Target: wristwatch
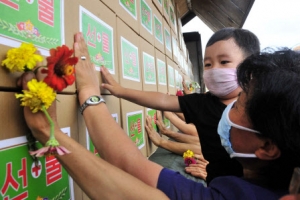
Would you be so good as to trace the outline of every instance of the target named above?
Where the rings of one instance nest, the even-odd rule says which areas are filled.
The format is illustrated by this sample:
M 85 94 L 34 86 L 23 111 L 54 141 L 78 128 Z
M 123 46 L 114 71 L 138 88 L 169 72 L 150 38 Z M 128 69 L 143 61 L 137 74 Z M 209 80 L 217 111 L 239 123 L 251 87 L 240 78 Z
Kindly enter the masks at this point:
M 80 111 L 82 115 L 83 113 L 83 112 L 87 106 L 93 105 L 97 105 L 103 102 L 104 104 L 105 102 L 105 101 L 102 97 L 97 95 L 94 95 L 90 97 L 80 106 Z

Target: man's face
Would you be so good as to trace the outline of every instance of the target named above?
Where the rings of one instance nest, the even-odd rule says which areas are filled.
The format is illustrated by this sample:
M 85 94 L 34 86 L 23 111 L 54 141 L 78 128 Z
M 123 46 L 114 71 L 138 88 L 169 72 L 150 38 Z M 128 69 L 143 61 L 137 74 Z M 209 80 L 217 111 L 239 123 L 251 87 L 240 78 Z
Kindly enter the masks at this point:
M 239 129 L 234 127 L 231 127 L 230 134 L 230 139 L 232 146 L 232 147 L 235 152 L 244 153 L 254 153 L 257 149 L 261 143 L 261 140 L 257 137 L 257 133 Z M 245 107 L 248 97 L 246 93 L 245 92 L 241 92 L 238 99 L 237 100 L 232 107 L 229 113 L 229 117 L 232 122 L 238 125 L 248 128 L 253 129 L 253 127 L 245 111 Z

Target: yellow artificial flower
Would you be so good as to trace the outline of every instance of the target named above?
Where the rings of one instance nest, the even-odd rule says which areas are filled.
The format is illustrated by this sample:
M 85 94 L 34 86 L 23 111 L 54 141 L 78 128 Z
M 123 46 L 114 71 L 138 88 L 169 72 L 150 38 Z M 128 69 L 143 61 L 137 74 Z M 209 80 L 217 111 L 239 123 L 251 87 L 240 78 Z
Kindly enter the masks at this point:
M 189 150 L 188 149 L 185 153 L 184 151 L 183 158 L 193 158 L 194 154 L 193 151 Z
M 29 90 L 23 90 L 23 94 L 16 94 L 16 98 L 20 98 L 21 100 L 21 106 L 27 106 L 31 109 L 33 113 L 35 113 L 40 110 L 42 111 L 42 109 L 43 105 L 47 110 L 49 108 L 56 97 L 56 94 L 52 88 L 48 86 L 45 82 L 41 81 L 38 82 L 36 79 L 33 79 L 27 83 L 28 89 Z
M 26 70 L 31 70 L 36 67 L 37 62 L 41 62 L 44 58 L 40 55 L 34 53 L 38 50 L 37 49 L 33 44 L 23 43 L 22 43 L 20 47 L 11 49 L 7 52 L 7 57 L 6 59 L 2 61 L 2 66 L 6 66 L 11 72 L 22 72 Z

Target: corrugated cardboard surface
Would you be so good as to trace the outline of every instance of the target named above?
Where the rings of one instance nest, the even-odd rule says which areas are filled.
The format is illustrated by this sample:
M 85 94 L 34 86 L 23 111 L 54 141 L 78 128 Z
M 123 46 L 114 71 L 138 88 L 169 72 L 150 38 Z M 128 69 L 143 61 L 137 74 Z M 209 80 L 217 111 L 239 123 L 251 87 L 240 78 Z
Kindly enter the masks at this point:
M 162 35 L 163 33 L 163 18 L 161 14 L 157 9 L 158 8 L 154 8 L 153 11 L 153 24 L 154 30 L 153 30 L 155 40 L 154 38 L 154 46 L 158 49 L 163 53 L 165 53 L 164 46 L 164 36 L 162 41 L 159 41 L 155 36 L 155 31 L 156 27 L 155 26 L 155 16 L 161 24 L 162 26 Z
M 104 4 L 110 8 L 115 14 L 116 11 L 117 3 L 119 3 L 115 0 L 101 0 Z
M 72 17 L 65 17 L 66 23 L 65 27 L 66 35 L 69 35 L 69 37 L 66 37 L 66 42 L 68 46 L 72 46 L 74 40 L 72 36 L 80 29 L 79 26 L 79 14 L 79 6 L 81 6 L 88 11 L 97 18 L 104 22 L 105 23 L 113 29 L 113 42 L 115 43 L 116 41 L 116 14 L 111 11 L 108 7 L 98 0 L 91 0 L 87 1 L 77 0 L 73 0 L 72 3 L 65 8 Z M 118 60 L 116 44 L 114 44 L 115 48 L 110 51 L 113 52 L 114 56 L 114 62 L 115 74 L 112 74 L 113 78 L 118 82 L 119 82 L 119 77 Z M 100 81 L 99 82 L 100 86 L 103 81 L 100 71 L 99 72 L 98 70 L 94 72 L 97 73 Z M 110 92 L 101 88 L 101 94 L 109 94 Z M 78 20 L 75 24 L 74 22 L 74 17 Z M 87 33 L 82 33 L 85 34 Z
M 149 54 L 148 55 L 153 57 L 154 63 L 155 77 L 157 69 L 155 63 L 155 54 L 153 45 L 150 44 L 142 38 L 139 38 L 140 42 L 140 60 L 142 72 L 143 86 L 143 90 L 146 91 L 157 91 L 157 78 L 155 84 L 149 84 L 145 82 L 145 67 L 147 66 L 144 66 L 143 53 Z
M 122 21 L 121 19 L 117 18 L 117 46 L 118 52 L 119 64 L 120 84 L 125 87 L 128 87 L 133 89 L 142 90 L 142 86 L 141 69 L 141 63 L 138 56 L 137 60 L 139 60 L 140 61 L 136 63 L 139 65 L 139 73 L 140 81 L 136 81 L 128 79 L 125 79 L 123 76 L 123 70 L 122 66 L 123 66 L 122 60 L 121 49 L 121 37 L 122 37 L 128 41 L 133 45 L 138 48 L 139 48 L 139 36 Z M 140 51 L 140 49 L 137 50 Z
M 164 62 L 165 63 L 166 83 L 167 84 L 160 84 L 158 80 L 157 83 L 158 83 L 157 86 L 158 86 L 157 91 L 160 92 L 165 93 L 165 95 L 168 91 L 168 88 L 167 83 L 168 85 L 167 78 L 167 69 L 166 56 L 159 51 L 160 50 L 155 49 L 156 64 L 157 70 L 157 81 L 158 79 L 158 73 L 162 73 L 158 70 L 158 59 Z
M 125 132 L 128 134 L 128 131 L 127 131 L 129 127 L 127 125 L 127 113 L 138 112 L 142 111 L 141 112 L 143 113 L 143 117 L 145 120 L 144 111 L 144 107 L 141 106 L 130 102 L 126 100 L 122 99 L 121 100 L 121 104 L 122 122 L 122 126 Z M 142 127 L 141 127 L 144 134 L 145 144 L 145 146 L 140 149 L 140 150 L 145 157 L 147 157 L 146 138 L 144 126 L 144 120 L 142 120 L 143 122 Z
M 132 2 L 135 3 L 136 7 L 136 16 L 131 15 L 121 4 L 119 0 L 112 0 L 110 1 L 116 2 L 116 11 L 117 17 L 121 19 L 132 29 L 137 33 L 139 33 L 139 29 L 140 11 L 140 0 L 133 0 Z M 132 1 L 126 1 L 130 4 L 131 2 Z
M 172 38 L 171 40 L 172 35 L 171 30 L 169 25 L 166 21 L 165 19 L 163 20 L 164 24 L 163 22 L 164 34 L 164 49 L 165 49 L 164 51 L 167 56 L 171 59 L 172 59 Z M 166 45 L 167 41 L 167 37 L 166 36 L 165 31 L 166 29 L 169 34 L 171 46 L 171 49 L 169 50 Z
M 163 5 L 162 6 L 162 11 L 164 19 L 166 19 L 167 23 L 169 23 L 169 17 L 170 19 L 169 14 L 169 0 L 162 0 Z
M 172 60 L 176 63 L 178 63 L 178 55 L 177 55 L 179 51 L 178 42 L 177 35 L 174 35 L 176 34 L 172 31 L 171 30 L 172 34 L 172 58 L 173 58 Z
M 159 12 L 162 14 L 162 6 L 163 0 L 152 0 L 153 3 Z
M 168 66 L 171 66 L 173 68 L 174 72 L 173 77 L 174 75 L 174 79 L 175 81 L 174 86 L 170 85 L 168 81 L 168 85 L 168 91 L 170 95 L 175 95 L 176 93 L 176 83 L 175 76 L 175 72 L 176 66 L 175 68 L 175 63 L 167 57 L 166 56 L 167 70 L 167 77 L 168 75 L 169 77 L 168 70 Z M 169 78 L 168 76 L 168 80 L 169 80 Z
M 142 37 L 150 43 L 153 44 L 154 42 L 154 34 L 153 29 L 154 31 L 153 22 L 153 11 L 155 7 L 154 6 L 151 0 L 142 0 L 140 1 L 144 1 L 151 10 L 151 14 L 150 12 L 149 16 L 151 19 L 152 31 L 150 32 L 142 25 L 142 21 L 141 19 L 143 14 L 142 15 L 143 10 L 142 10 L 141 6 L 138 8 L 140 13 L 139 28 L 139 33 L 141 37 Z M 147 14 L 148 13 L 143 13 L 145 14 Z

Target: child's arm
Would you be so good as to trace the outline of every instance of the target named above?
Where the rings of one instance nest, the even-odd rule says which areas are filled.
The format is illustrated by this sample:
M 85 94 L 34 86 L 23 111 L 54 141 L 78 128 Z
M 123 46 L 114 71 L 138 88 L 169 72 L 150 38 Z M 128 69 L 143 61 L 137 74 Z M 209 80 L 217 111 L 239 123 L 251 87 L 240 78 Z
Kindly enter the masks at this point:
M 177 96 L 172 96 L 158 92 L 141 91 L 128 88 L 125 88 L 118 84 L 113 78 L 109 72 L 105 67 L 101 67 L 101 72 L 103 76 L 106 81 L 106 83 L 102 83 L 102 87 L 110 91 L 114 96 L 125 99 L 134 103 L 147 107 L 160 110 L 165 110 L 179 112 L 181 111 L 180 108 Z

